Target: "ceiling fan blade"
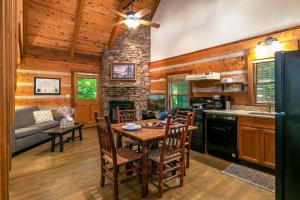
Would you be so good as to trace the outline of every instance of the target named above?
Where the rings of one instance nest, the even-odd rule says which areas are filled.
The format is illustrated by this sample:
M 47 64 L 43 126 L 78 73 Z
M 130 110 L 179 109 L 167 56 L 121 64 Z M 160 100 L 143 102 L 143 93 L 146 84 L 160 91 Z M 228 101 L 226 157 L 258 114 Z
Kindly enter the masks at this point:
M 141 10 L 135 14 L 136 17 L 141 18 L 145 16 L 151 12 L 152 11 L 147 8 L 145 8 Z
M 123 20 L 118 22 L 117 22 L 113 24 L 113 27 L 120 25 L 125 23 L 125 20 Z
M 127 16 L 127 15 L 118 11 L 113 9 L 109 9 L 110 11 L 122 17 L 126 18 Z
M 160 26 L 160 24 L 152 22 L 151 22 L 144 20 L 140 20 L 140 22 L 142 25 L 156 27 L 154 28 L 159 28 Z

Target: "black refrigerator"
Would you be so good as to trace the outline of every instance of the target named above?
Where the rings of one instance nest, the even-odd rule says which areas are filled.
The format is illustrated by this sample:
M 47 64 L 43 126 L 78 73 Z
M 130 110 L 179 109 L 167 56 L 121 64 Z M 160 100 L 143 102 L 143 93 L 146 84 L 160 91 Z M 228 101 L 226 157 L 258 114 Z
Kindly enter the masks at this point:
M 291 51 L 289 52 L 276 52 L 275 57 L 275 80 L 276 102 L 275 106 L 277 114 L 276 115 L 276 200 L 300 200 L 300 51 Z

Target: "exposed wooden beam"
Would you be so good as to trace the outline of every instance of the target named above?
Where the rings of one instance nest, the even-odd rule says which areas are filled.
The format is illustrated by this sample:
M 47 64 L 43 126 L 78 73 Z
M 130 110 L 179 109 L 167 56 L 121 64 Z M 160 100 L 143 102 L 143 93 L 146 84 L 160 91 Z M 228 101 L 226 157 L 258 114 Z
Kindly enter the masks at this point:
M 116 39 L 118 30 L 119 28 L 119 26 L 115 26 L 113 29 L 111 34 L 110 37 L 108 44 L 108 48 L 111 48 L 113 45 Z M 120 12 L 121 12 L 127 7 L 135 1 L 136 0 L 123 0 L 120 4 L 118 10 Z M 117 17 L 114 23 L 118 22 L 121 18 L 118 14 Z
M 124 0 L 120 3 L 119 8 L 118 10 L 121 11 L 125 9 L 132 4 L 135 0 Z
M 8 191 L 9 193 L 9 172 L 11 164 L 11 133 L 14 115 L 15 111 L 14 101 L 15 82 L 16 84 L 15 75 L 15 69 L 17 65 L 17 1 L 0 0 L 0 68 L 0 77 L 1 81 L 0 92 L 1 93 L 0 100 L 0 168 L 0 200 L 8 200 L 9 198 Z
M 20 62 L 22 62 L 24 57 L 24 53 L 23 46 L 24 48 L 22 38 L 21 25 L 22 24 L 18 23 L 18 42 L 19 48 L 20 58 Z
M 154 4 L 151 10 L 151 18 L 150 19 L 152 20 L 160 3 L 160 0 L 155 0 Z
M 23 49 L 24 53 L 27 53 L 29 44 L 28 43 L 28 28 L 29 22 L 28 24 L 29 18 L 29 14 L 28 16 L 29 10 L 29 0 L 23 0 Z
M 75 52 L 76 48 L 76 45 L 78 40 L 80 28 L 81 27 L 82 17 L 84 4 L 84 0 L 77 0 L 76 10 L 75 19 L 75 24 L 73 33 L 71 46 L 70 51 L 71 58 L 72 57 L 74 57 Z

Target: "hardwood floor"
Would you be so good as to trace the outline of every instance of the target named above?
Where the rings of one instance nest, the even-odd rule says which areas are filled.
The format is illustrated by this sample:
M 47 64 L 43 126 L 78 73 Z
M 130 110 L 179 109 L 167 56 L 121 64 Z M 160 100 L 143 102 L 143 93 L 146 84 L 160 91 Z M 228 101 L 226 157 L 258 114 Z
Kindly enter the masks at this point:
M 99 188 L 99 182 L 100 171 L 98 140 L 96 136 L 96 128 L 83 129 L 83 142 L 77 141 L 65 144 L 65 151 L 61 153 L 56 148 L 54 153 L 50 153 L 50 142 L 41 145 L 18 155 L 13 158 L 13 167 L 10 176 L 10 200 L 82 200 L 86 199 L 91 200 L 112 199 L 113 185 L 108 183 L 104 188 Z M 225 168 L 230 163 L 210 156 L 192 152 L 190 167 L 187 171 L 187 175 L 184 180 L 184 186 L 180 188 L 174 188 L 176 181 L 167 184 L 173 188 L 164 192 L 162 199 L 190 199 L 213 200 L 273 200 L 275 195 L 272 193 L 239 180 L 225 175 L 218 171 Z M 140 186 L 137 180 L 132 181 L 121 185 L 119 191 L 119 198 L 125 200 L 140 199 Z M 148 199 L 157 199 L 157 188 L 150 183 Z

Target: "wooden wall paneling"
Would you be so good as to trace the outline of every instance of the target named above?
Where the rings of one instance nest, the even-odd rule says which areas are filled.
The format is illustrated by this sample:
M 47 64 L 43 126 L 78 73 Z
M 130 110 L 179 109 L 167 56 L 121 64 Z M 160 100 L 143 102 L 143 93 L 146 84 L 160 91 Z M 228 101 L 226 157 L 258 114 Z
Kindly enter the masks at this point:
M 26 56 L 24 59 L 24 63 L 17 68 L 21 69 L 25 69 L 46 70 L 55 71 L 68 72 L 72 70 L 75 71 L 90 72 L 99 73 L 100 71 L 100 63 L 88 63 L 71 61 L 67 60 L 68 61 L 63 60 L 59 60 L 43 59 L 31 57 Z
M 29 22 L 28 24 L 29 18 L 29 0 L 23 0 L 23 38 L 24 52 L 27 53 L 28 49 L 28 28 Z
M 298 48 L 298 40 L 300 37 L 300 26 L 291 28 L 262 35 L 255 37 L 210 48 L 162 60 L 153 62 L 150 65 L 150 74 L 151 84 L 150 89 L 154 91 L 161 90 L 163 86 L 159 86 L 159 83 L 163 84 L 163 82 L 153 82 L 153 80 L 159 80 L 166 77 L 166 74 L 170 72 L 178 72 L 186 70 L 190 70 L 194 73 L 221 72 L 221 77 L 237 77 L 241 78 L 248 83 L 248 88 L 247 92 L 218 92 L 217 89 L 213 92 L 193 92 L 192 96 L 211 96 L 214 94 L 219 94 L 227 96 L 229 95 L 233 98 L 232 103 L 239 105 L 254 105 L 253 100 L 253 76 L 252 61 L 257 59 L 255 53 L 255 48 L 258 42 L 263 40 L 270 35 L 278 39 L 283 44 L 284 50 L 294 50 Z M 213 89 L 217 87 L 215 82 L 206 83 L 202 81 L 193 83 L 193 89 L 201 88 L 198 91 L 205 87 Z M 244 50 L 245 55 L 231 58 L 217 59 L 218 57 L 222 58 L 225 55 L 235 55 L 235 52 L 239 52 Z M 243 74 L 236 74 L 239 70 Z M 233 74 L 229 74 L 231 70 Z
M 285 29 L 279 30 L 272 32 L 237 41 L 220 45 L 205 49 L 185 54 L 153 62 L 150 64 L 150 68 L 154 68 L 162 66 L 172 65 L 175 64 L 188 62 L 214 56 L 228 54 L 234 52 L 255 48 L 256 44 L 261 41 L 265 39 L 266 37 L 271 36 L 278 38 L 279 42 L 290 40 L 298 40 L 300 37 L 300 26 L 299 25 L 291 27 Z
M 99 65 L 100 63 L 100 58 L 93 55 L 80 54 L 76 53 L 76 56 L 73 58 L 70 57 L 70 52 L 66 50 L 60 50 L 52 48 L 47 48 L 35 46 L 29 46 L 28 53 L 27 55 L 26 53 L 26 57 L 36 58 L 40 59 L 58 61 L 65 61 L 73 63 L 77 63 L 90 64 Z
M 17 54 L 18 56 L 17 47 L 17 6 L 16 1 L 9 1 L 1 0 L 0 3 L 0 47 L 0 76 L 2 83 L 0 87 L 1 98 L 0 103 L 0 171 L 0 200 L 8 200 L 8 187 L 9 175 L 8 173 L 11 166 L 11 152 L 10 148 L 11 140 L 11 130 L 13 122 L 14 114 L 14 99 L 15 77 L 15 68 L 17 64 Z
M 32 58 L 26 56 L 23 63 L 18 66 L 17 80 L 16 97 L 16 107 L 35 105 L 44 108 L 66 106 L 71 106 L 72 98 L 72 82 L 71 75 L 73 71 L 76 71 L 88 73 L 99 73 L 100 69 L 100 65 L 93 64 L 73 63 L 65 61 L 57 61 L 41 59 Z M 34 77 L 42 77 L 61 78 L 61 95 L 34 95 Z
M 78 38 L 79 37 L 79 33 L 81 25 L 83 11 L 84 5 L 84 0 L 77 0 L 76 16 L 74 30 L 72 38 L 72 41 L 70 51 L 71 57 L 74 57 L 74 55 Z

